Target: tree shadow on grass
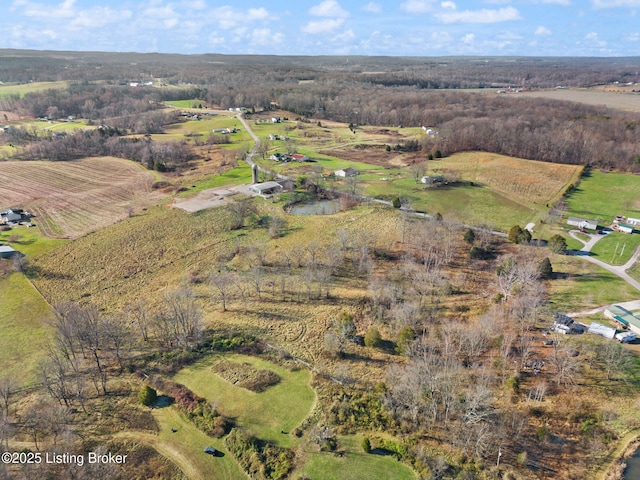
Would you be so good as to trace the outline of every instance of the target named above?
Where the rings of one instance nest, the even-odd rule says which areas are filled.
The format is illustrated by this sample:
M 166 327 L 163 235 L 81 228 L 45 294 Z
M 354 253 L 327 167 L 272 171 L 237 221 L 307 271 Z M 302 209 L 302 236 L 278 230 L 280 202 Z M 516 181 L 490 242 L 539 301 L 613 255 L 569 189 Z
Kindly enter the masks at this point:
M 392 451 L 384 448 L 375 448 L 371 449 L 370 454 L 382 456 L 396 456 L 395 452 Z

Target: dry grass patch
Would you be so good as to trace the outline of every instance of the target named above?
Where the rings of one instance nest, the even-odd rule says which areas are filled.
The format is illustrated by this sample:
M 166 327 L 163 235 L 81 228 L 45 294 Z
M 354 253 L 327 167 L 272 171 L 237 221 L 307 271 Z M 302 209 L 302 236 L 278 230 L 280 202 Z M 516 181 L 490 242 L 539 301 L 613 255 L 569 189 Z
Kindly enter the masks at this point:
M 132 212 L 157 202 L 162 196 L 158 193 L 152 193 L 151 187 L 156 177 L 134 162 L 110 157 L 91 158 L 70 162 L 48 162 L 44 161 L 22 162 L 14 161 L 4 162 L 0 185 L 0 196 L 3 200 L 1 207 L 17 206 L 29 209 L 37 215 L 36 222 L 45 236 L 54 237 L 75 238 L 108 226 L 124 218 Z
M 261 369 L 253 367 L 249 362 L 240 363 L 230 362 L 226 360 L 222 360 L 217 362 L 213 365 L 212 370 L 227 381 L 233 385 L 247 389 L 257 393 L 265 391 L 268 388 L 279 383 L 281 379 L 279 375 L 272 371 L 267 369 Z
M 544 204 L 551 201 L 563 192 L 569 184 L 577 180 L 582 170 L 581 166 L 550 163 L 528 160 L 483 152 L 463 152 L 441 160 L 430 162 L 430 167 L 434 169 L 449 170 L 459 173 L 463 180 L 476 182 L 521 203 Z

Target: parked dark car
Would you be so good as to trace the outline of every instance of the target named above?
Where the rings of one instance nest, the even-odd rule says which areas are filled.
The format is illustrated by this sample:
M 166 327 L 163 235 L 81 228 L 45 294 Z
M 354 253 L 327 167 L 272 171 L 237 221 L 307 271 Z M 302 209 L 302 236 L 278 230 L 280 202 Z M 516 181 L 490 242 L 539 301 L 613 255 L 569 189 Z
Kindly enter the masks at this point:
M 213 456 L 216 456 L 217 452 L 217 451 L 214 447 L 208 446 L 204 448 L 204 452 Z

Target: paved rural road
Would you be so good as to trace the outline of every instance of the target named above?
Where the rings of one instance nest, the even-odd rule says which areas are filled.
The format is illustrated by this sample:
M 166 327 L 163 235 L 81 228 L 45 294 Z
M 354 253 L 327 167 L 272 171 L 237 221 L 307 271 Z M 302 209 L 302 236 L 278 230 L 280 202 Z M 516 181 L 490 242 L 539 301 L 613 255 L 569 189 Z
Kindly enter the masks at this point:
M 591 256 L 590 253 L 592 247 L 604 236 L 600 235 L 591 235 L 590 240 L 586 242 L 577 236 L 577 230 L 572 230 L 568 232 L 571 237 L 579 241 L 584 245 L 582 249 L 573 254 L 601 267 L 610 272 L 616 275 L 638 290 L 640 290 L 640 282 L 634 279 L 626 273 L 626 270 L 632 267 L 636 262 L 640 256 L 640 248 L 639 246 L 628 262 L 620 266 L 613 266 Z

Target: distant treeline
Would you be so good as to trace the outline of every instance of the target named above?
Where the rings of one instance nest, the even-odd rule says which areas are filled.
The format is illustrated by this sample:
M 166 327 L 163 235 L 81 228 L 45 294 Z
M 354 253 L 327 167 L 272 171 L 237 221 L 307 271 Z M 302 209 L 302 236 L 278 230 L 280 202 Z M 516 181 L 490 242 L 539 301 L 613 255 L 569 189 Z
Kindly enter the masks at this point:
M 197 99 L 223 109 L 242 106 L 257 110 L 278 107 L 308 118 L 333 120 L 355 125 L 428 126 L 437 129 L 438 135 L 420 141 L 427 154 L 438 151 L 445 155 L 467 150 L 489 151 L 533 160 L 586 165 L 640 172 L 640 115 L 581 104 L 536 98 L 460 91 L 460 87 L 590 85 L 609 82 L 639 82 L 640 58 L 607 59 L 496 58 L 294 57 L 198 55 L 194 56 L 125 54 L 70 54 L 66 69 L 44 53 L 27 52 L 0 65 L 0 76 L 16 71 L 32 74 L 34 80 L 69 79 L 79 82 L 67 90 L 54 90 L 0 99 L 0 109 L 26 115 L 56 117 L 78 116 L 112 127 L 138 133 L 156 133 L 172 120 L 158 109 L 168 100 Z M 126 79 L 138 79 L 160 78 L 181 88 L 129 87 Z M 51 73 L 51 78 L 37 77 L 34 68 L 27 68 L 39 55 L 47 58 L 42 71 Z M 100 78 L 101 84 L 91 85 Z
M 243 85 L 260 80 L 266 83 L 306 80 L 323 81 L 339 78 L 343 83 L 368 83 L 388 86 L 412 86 L 420 88 L 481 88 L 498 86 L 554 87 L 558 85 L 587 86 L 615 82 L 637 82 L 640 71 L 640 57 L 605 58 L 561 57 L 437 57 L 301 56 L 235 55 L 206 54 L 200 55 L 150 54 L 93 52 L 61 52 L 7 49 L 0 49 L 0 82 L 29 82 L 66 80 L 78 83 L 105 81 L 115 84 L 157 79 L 172 84 L 219 85 Z
M 14 158 L 26 160 L 39 160 L 62 161 L 73 160 L 93 156 L 112 156 L 131 160 L 139 162 L 148 168 L 160 171 L 171 170 L 194 158 L 193 151 L 186 142 L 155 142 L 147 138 L 123 138 L 120 131 L 116 129 L 102 128 L 89 131 L 77 131 L 72 134 L 48 135 L 44 137 L 35 129 L 30 130 L 22 128 L 12 130 L 16 138 L 20 137 L 25 145 Z

